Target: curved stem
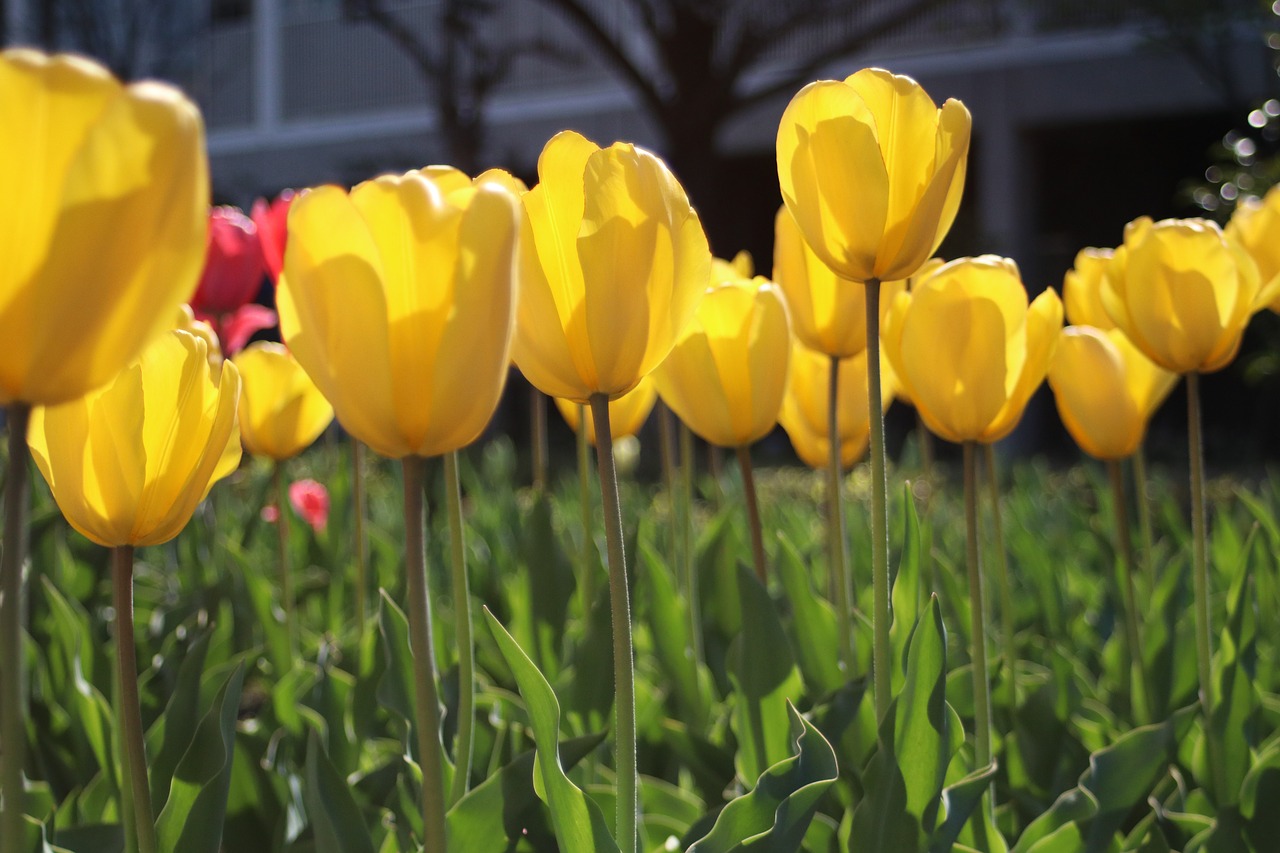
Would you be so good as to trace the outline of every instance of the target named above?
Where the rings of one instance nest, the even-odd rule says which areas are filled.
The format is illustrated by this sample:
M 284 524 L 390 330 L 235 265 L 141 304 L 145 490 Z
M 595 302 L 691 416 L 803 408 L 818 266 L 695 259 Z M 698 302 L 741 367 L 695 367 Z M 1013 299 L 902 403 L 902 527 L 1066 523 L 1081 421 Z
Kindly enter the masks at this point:
M 578 405 L 579 423 L 577 433 L 577 453 L 579 484 L 579 498 L 582 532 L 582 571 L 581 584 L 583 603 L 583 613 L 589 618 L 595 597 L 596 561 L 595 544 L 592 529 L 592 505 L 590 491 L 590 445 L 587 435 L 587 416 L 586 407 Z
M 285 618 L 285 626 L 288 643 L 291 667 L 297 648 L 295 604 L 292 581 L 291 565 L 289 555 L 290 519 L 291 509 L 283 475 L 283 461 L 276 461 L 273 470 L 273 481 L 278 508 L 277 519 L 277 538 L 279 569 L 280 590 Z
M 631 618 L 616 470 L 614 463 L 607 396 L 595 393 L 591 398 L 608 554 L 615 677 L 617 811 L 615 836 L 621 853 L 635 853 L 637 847 L 638 787 L 637 768 L 634 669 Z
M 457 463 L 457 451 L 445 454 L 445 484 L 451 542 L 451 557 L 455 620 L 455 634 L 459 664 L 459 719 L 454 759 L 455 770 L 449 805 L 456 803 L 468 790 L 474 742 L 475 692 L 474 653 L 469 582 L 465 558 L 465 544 L 461 508 L 460 480 Z
M 1002 657 L 1012 708 L 1017 706 L 1015 625 L 1013 607 L 1013 599 L 1002 525 L 1001 492 L 999 486 L 994 448 L 987 443 L 985 451 L 989 497 L 992 510 L 993 532 L 995 543 L 997 582 L 1000 588 L 1002 646 Z
M 140 707 L 134 626 L 133 585 L 134 549 L 130 545 L 111 548 L 113 605 L 115 610 L 117 666 L 117 695 L 120 706 L 117 715 L 127 782 L 130 791 L 133 811 L 133 825 L 138 853 L 155 853 L 158 849 L 155 833 L 155 824 L 149 789 L 144 738 Z
M 890 705 L 890 636 L 891 610 L 889 580 L 889 552 L 885 442 L 879 344 L 879 310 L 880 280 L 871 278 L 865 284 L 865 297 L 868 387 L 868 410 L 870 417 L 870 458 L 872 478 L 872 501 L 871 524 L 873 587 L 873 668 L 876 700 L 877 720 L 884 720 Z
M 840 434 L 838 424 L 838 398 L 840 358 L 832 355 L 829 360 L 828 409 L 827 431 L 829 446 L 826 487 L 827 537 L 830 583 L 837 615 L 837 648 L 838 662 L 850 678 L 855 664 L 852 628 L 851 590 L 845 558 L 845 537 L 841 495 L 842 466 Z
M 766 557 L 763 542 L 762 528 L 757 494 L 749 448 L 744 445 L 736 448 L 736 455 L 741 471 L 749 524 L 754 565 L 756 574 L 762 585 L 767 585 Z
M 425 458 L 410 456 L 402 460 L 403 475 L 407 593 L 407 605 L 414 670 L 416 723 L 419 759 L 422 772 L 422 803 L 425 849 L 442 853 L 446 850 L 442 747 L 439 732 L 440 709 L 437 694 L 430 605 L 425 556 L 425 507 L 424 498 Z
M 1196 372 L 1187 373 L 1188 423 L 1193 540 L 1193 566 L 1194 606 L 1200 703 L 1202 707 L 1208 759 L 1211 778 L 1217 798 L 1226 795 L 1226 781 L 1217 737 L 1213 725 L 1212 632 L 1209 599 L 1207 512 L 1205 503 L 1204 462 L 1199 385 L 1200 375 Z
M 531 386 L 531 433 L 532 455 L 532 485 L 535 490 L 541 491 L 546 487 L 549 453 L 547 431 L 547 397 L 537 388 Z
M 22 575 L 27 553 L 29 486 L 29 455 L 27 437 L 30 409 L 24 404 L 16 403 L 7 406 L 8 448 L 8 466 L 4 495 L 4 537 L 0 563 L 0 850 L 20 850 L 25 844 L 24 810 L 25 796 L 23 773 L 25 760 L 26 734 L 23 691 L 25 683 L 22 625 L 23 583 Z
M 356 576 L 355 605 L 357 622 L 358 636 L 362 641 L 365 633 L 367 602 L 367 573 L 364 524 L 366 508 L 363 467 L 363 446 L 357 438 L 351 436 L 352 456 L 352 478 L 353 500 Z
M 1131 673 L 1136 673 L 1138 684 L 1142 692 L 1141 713 L 1135 707 L 1135 715 L 1140 723 L 1150 718 L 1153 698 L 1143 658 L 1135 582 L 1136 563 L 1132 541 L 1121 465 L 1119 460 L 1108 460 L 1107 464 L 1119 549 L 1123 562 L 1123 578 L 1120 586 L 1123 598 L 1126 637 Z
M 970 653 L 972 665 L 975 714 L 975 763 L 978 768 L 984 767 L 991 762 L 990 731 L 990 696 L 987 670 L 986 627 L 983 581 L 979 551 L 978 532 L 976 448 L 972 441 L 963 444 L 965 508 L 967 541 L 966 556 L 971 612 L 970 639 Z
M 680 445 L 680 468 L 682 477 L 681 524 L 680 531 L 681 543 L 681 579 L 689 612 L 690 630 L 695 664 L 700 665 L 704 662 L 704 652 L 700 602 L 700 591 L 695 565 L 695 548 L 693 534 L 694 501 L 693 496 L 693 473 L 694 469 L 693 434 L 682 421 L 679 425 Z

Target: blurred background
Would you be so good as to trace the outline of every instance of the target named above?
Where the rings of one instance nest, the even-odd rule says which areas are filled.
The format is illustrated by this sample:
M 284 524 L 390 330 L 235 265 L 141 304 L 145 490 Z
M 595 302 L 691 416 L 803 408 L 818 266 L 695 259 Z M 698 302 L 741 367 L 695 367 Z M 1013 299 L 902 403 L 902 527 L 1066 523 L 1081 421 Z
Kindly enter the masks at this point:
M 349 185 L 382 172 L 445 162 L 472 173 L 498 165 L 534 183 L 537 157 L 547 137 L 574 127 L 602 145 L 619 138 L 642 144 L 665 156 L 703 216 L 715 254 L 726 257 L 747 248 L 763 275 L 771 268 L 773 216 L 780 202 L 774 155 L 777 122 L 789 98 L 806 82 L 876 65 L 917 78 L 935 99 L 962 98 L 974 116 L 974 132 L 964 204 L 941 255 L 996 253 L 1016 259 L 1031 294 L 1060 283 L 1080 247 L 1117 245 L 1126 222 L 1140 215 L 1226 217 L 1242 197 L 1262 194 L 1275 179 L 1280 122 L 1280 4 L 1248 0 L 635 0 L 0 0 L 0 42 L 89 53 L 125 79 L 162 78 L 182 86 L 200 104 L 207 122 L 214 201 L 248 207 L 255 198 L 326 181 Z M 1248 471 L 1277 456 L 1280 435 L 1280 320 L 1267 310 L 1254 319 L 1238 362 L 1204 384 L 1210 462 Z M 1044 391 L 1006 448 L 1073 458 L 1074 452 Z M 1151 458 L 1184 465 L 1185 399 L 1175 392 L 1153 424 Z M 499 428 L 517 433 L 524 429 L 526 395 L 508 395 Z M 915 415 L 895 406 L 890 436 L 900 446 Z M 556 424 L 552 442 L 567 448 L 573 439 Z

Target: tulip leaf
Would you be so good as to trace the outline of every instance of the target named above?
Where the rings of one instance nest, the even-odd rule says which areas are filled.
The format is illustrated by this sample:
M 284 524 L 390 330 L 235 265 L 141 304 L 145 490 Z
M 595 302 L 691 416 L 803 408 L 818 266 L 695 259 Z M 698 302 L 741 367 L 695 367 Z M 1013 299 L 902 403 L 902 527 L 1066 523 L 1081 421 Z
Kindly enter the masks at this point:
M 200 720 L 200 691 L 208 644 L 208 633 L 197 638 L 192 644 L 178 672 L 178 679 L 164 713 L 148 735 L 154 746 L 148 749 L 148 772 L 153 809 L 162 810 L 168 798 L 171 781 L 180 760 L 191 742 Z
M 710 831 L 688 848 L 687 853 L 745 853 L 752 850 L 761 853 L 788 853 L 799 849 L 821 799 L 837 778 L 838 770 L 834 750 L 821 733 L 788 704 L 788 713 L 792 724 L 796 753 L 767 769 L 757 780 L 752 790 L 728 803 L 720 813 Z
M 235 728 L 246 667 L 241 662 L 221 685 L 208 712 L 196 728 L 189 746 L 175 769 L 168 799 L 157 820 L 156 833 L 160 849 L 166 853 L 219 853 L 231 777 L 235 743 Z
M 847 681 L 832 650 L 837 644 L 837 618 L 834 608 L 817 594 L 813 587 L 810 571 L 789 538 L 781 534 L 775 567 L 792 612 L 790 627 L 795 646 L 797 664 L 810 691 L 825 694 L 838 689 Z
M 1225 789 L 1215 791 L 1215 801 L 1220 808 L 1236 805 L 1251 761 L 1251 748 L 1248 724 L 1258 704 L 1258 695 L 1250 674 L 1256 669 L 1256 629 L 1254 611 L 1250 601 L 1251 563 L 1243 558 L 1234 578 L 1228 598 L 1227 622 L 1220 634 L 1220 640 L 1216 662 L 1217 692 L 1212 724 L 1220 750 Z M 1252 531 L 1240 548 L 1240 557 L 1247 557 L 1260 542 Z
M 964 827 L 990 787 L 997 771 L 997 765 L 992 763 L 971 773 L 943 790 L 941 795 L 942 821 L 930 838 L 929 853 L 947 853 L 952 850 Z
M 562 651 L 561 646 L 570 602 L 573 598 L 575 575 L 560 545 L 552 524 L 550 500 L 544 492 L 537 491 L 533 503 L 522 524 L 523 565 L 528 568 L 520 573 L 527 578 L 534 660 L 549 679 L 555 679 L 559 673 Z
M 548 806 L 561 853 L 606 853 L 619 851 L 600 810 L 566 775 L 559 754 L 560 707 L 550 684 L 492 613 L 486 607 L 484 611 L 494 638 L 516 681 L 529 714 L 537 750 L 536 768 L 541 776 L 541 795 Z
M 854 812 L 851 839 L 851 851 L 916 851 L 925 849 L 936 824 L 946 772 L 952 753 L 952 715 L 945 702 L 946 670 L 946 639 L 938 597 L 933 594 L 926 611 L 918 621 L 910 639 L 902 691 L 894 699 L 880 727 L 876 750 L 861 778 L 866 794 Z
M 921 529 L 910 483 L 905 483 L 903 488 L 904 526 L 901 557 L 892 585 L 892 620 L 890 630 L 890 643 L 893 659 L 900 664 L 890 667 L 892 689 L 895 694 L 903 689 L 903 683 L 908 645 L 922 608 L 922 586 L 920 574 L 921 552 Z
M 320 735 L 314 729 L 308 734 L 303 785 L 303 796 L 311 826 L 316 853 L 374 853 L 374 848 L 359 807 L 351 792 L 351 787 L 325 755 Z
M 742 611 L 742 632 L 731 642 L 726 658 L 726 668 L 734 688 L 734 710 L 733 723 L 738 742 L 737 766 L 741 780 L 749 783 L 786 756 L 791 728 L 789 703 L 800 699 L 803 687 L 775 607 L 766 590 L 753 573 L 738 564 L 738 588 Z
M 706 719 L 711 698 L 701 678 L 690 635 L 689 605 L 678 592 L 672 569 L 647 543 L 641 543 L 639 553 L 644 570 L 640 575 L 649 587 L 650 605 L 647 610 L 658 662 L 670 679 L 684 720 L 691 725 L 700 726 Z
M 398 716 L 411 727 L 415 724 L 413 664 L 407 617 L 383 588 L 380 592 L 380 600 L 378 621 L 386 667 L 377 686 L 377 694 L 379 702 Z
M 446 817 L 447 836 L 451 847 L 476 853 L 505 853 L 520 840 L 532 823 L 541 816 L 530 814 L 540 803 L 531 783 L 537 752 L 529 750 L 522 753 L 483 782 L 471 790 L 451 808 Z M 559 754 L 564 766 L 570 768 L 593 751 L 603 742 L 605 735 L 602 733 L 560 741 Z

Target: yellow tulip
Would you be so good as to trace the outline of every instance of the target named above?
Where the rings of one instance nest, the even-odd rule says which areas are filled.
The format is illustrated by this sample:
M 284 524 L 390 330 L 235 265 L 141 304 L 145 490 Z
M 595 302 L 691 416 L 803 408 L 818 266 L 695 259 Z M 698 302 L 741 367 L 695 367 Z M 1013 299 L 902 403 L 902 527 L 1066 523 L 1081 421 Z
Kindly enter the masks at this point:
M 1073 268 L 1064 274 L 1062 297 L 1067 322 L 1073 325 L 1090 326 L 1104 331 L 1115 328 L 1115 323 L 1107 312 L 1102 300 L 1104 280 L 1114 256 L 1113 249 L 1083 248 L 1077 253 Z
M 239 414 L 241 437 L 244 447 L 250 453 L 279 461 L 295 456 L 312 444 L 332 421 L 334 414 L 332 407 L 285 346 L 271 342 L 256 342 L 237 353 L 232 359 L 240 372 L 242 384 Z
M 159 337 L 108 384 L 70 402 L 33 410 L 29 433 L 30 450 L 59 507 L 72 527 L 96 543 L 108 547 L 155 545 L 178 535 L 214 482 L 232 472 L 240 460 L 236 415 L 240 381 L 235 365 L 225 365 L 216 376 L 204 341 L 178 329 Z
M 788 383 L 778 421 L 787 433 L 797 454 L 804 463 L 815 469 L 824 470 L 829 464 L 830 444 L 828 439 L 830 356 L 807 347 L 797 339 L 793 344 L 788 371 Z M 866 361 L 866 349 L 840 360 L 837 396 L 837 422 L 842 467 L 848 470 L 864 452 L 869 439 L 870 421 Z M 882 406 L 889 406 L 896 389 L 896 380 L 887 372 L 882 381 Z
M 282 333 L 292 353 L 334 408 L 339 421 L 353 435 L 386 457 L 433 456 L 461 448 L 475 439 L 489 422 L 506 380 L 515 307 L 519 203 L 514 193 L 497 180 L 462 181 L 450 173 L 411 171 L 401 176 L 386 175 L 358 185 L 349 193 L 331 185 L 310 190 L 296 199 L 291 208 L 284 270 L 277 294 Z
M 157 83 L 120 84 L 104 67 L 84 58 L 11 48 L 0 53 L 0 112 L 7 126 L 0 138 L 0 192 L 5 210 L 0 242 L 0 403 L 55 404 L 74 399 L 110 380 L 155 337 L 171 326 L 177 308 L 194 290 L 203 264 L 209 189 L 202 122 L 197 108 L 174 88 Z
M 718 257 L 711 257 L 711 273 L 709 285 L 713 287 L 724 282 L 742 279 L 751 279 L 754 275 L 754 260 L 749 251 L 741 250 L 730 260 L 725 260 Z
M 1235 356 L 1248 319 L 1271 300 L 1280 280 L 1262 289 L 1256 265 L 1237 241 L 1226 239 L 1217 223 L 1201 219 L 1151 221 L 1150 217 L 1142 217 L 1126 225 L 1123 245 L 1118 247 L 1103 284 L 1102 300 L 1110 317 L 1143 353 L 1162 367 L 1176 373 L 1211 372 L 1225 367 Z
M 1029 306 L 1016 263 L 1003 257 L 960 258 L 947 264 L 908 293 L 899 293 L 885 321 L 884 348 L 899 381 L 907 390 L 928 429 L 944 439 L 959 443 L 969 441 L 992 443 L 1006 436 L 1017 424 L 1031 396 L 1044 379 L 1062 326 L 1062 304 L 1054 290 L 1046 290 Z
M 523 196 L 526 213 L 524 240 L 534 251 L 522 254 L 522 281 L 513 359 L 531 383 L 546 394 L 582 403 L 598 393 L 615 399 L 634 387 L 663 360 L 689 321 L 710 277 L 710 254 L 700 220 L 689 204 L 685 193 L 662 161 L 644 149 L 620 142 L 603 149 L 576 133 L 567 130 L 550 139 L 538 160 L 539 184 Z
M 809 349 L 844 359 L 866 349 L 865 287 L 862 282 L 840 277 L 810 249 L 786 206 L 781 206 L 775 219 L 774 280 L 785 294 L 795 334 Z M 880 292 L 881 320 L 896 294 L 906 286 L 904 280 L 883 283 Z
M 753 280 L 727 282 L 707 290 L 698 305 L 693 321 L 654 375 L 659 394 L 670 408 L 692 431 L 713 444 L 726 447 L 747 446 L 768 434 L 776 423 L 786 385 L 786 366 L 790 349 L 790 331 L 785 300 L 776 286 L 759 276 Z
M 1065 426 L 1080 447 L 1094 457 L 1104 460 L 1124 459 L 1134 453 L 1142 442 L 1150 418 L 1176 384 L 1177 375 L 1159 367 L 1139 351 L 1123 333 L 1115 329 L 1107 331 L 1076 325 L 1063 329 L 1048 374 L 1058 410 Z
M 609 402 L 610 434 L 615 441 L 626 436 L 635 436 L 643 427 L 657 400 L 657 391 L 650 375 L 642 380 L 634 389 Z M 579 428 L 579 404 L 560 398 L 554 398 L 556 406 L 570 428 L 576 433 Z M 595 446 L 595 431 L 594 420 L 589 413 L 586 419 L 587 438 L 590 445 Z
M 220 342 L 216 333 L 210 324 L 201 320 L 197 320 L 190 305 L 183 303 L 178 308 L 175 321 L 172 328 L 185 331 L 205 341 L 210 364 L 219 370 L 223 360 Z
M 844 278 L 856 281 L 906 279 L 936 251 L 955 218 L 964 185 L 971 127 L 970 113 L 960 101 L 948 100 L 940 110 L 915 80 L 874 68 L 860 71 L 842 81 L 818 81 L 803 88 L 790 102 L 781 120 L 777 138 L 778 173 L 784 201 L 813 252 Z
M 1261 201 L 1253 198 L 1239 202 L 1225 230 L 1226 237 L 1239 241 L 1257 265 L 1263 287 L 1270 291 L 1280 288 L 1280 186 L 1272 187 Z M 1272 311 L 1280 312 L 1280 291 L 1267 302 Z

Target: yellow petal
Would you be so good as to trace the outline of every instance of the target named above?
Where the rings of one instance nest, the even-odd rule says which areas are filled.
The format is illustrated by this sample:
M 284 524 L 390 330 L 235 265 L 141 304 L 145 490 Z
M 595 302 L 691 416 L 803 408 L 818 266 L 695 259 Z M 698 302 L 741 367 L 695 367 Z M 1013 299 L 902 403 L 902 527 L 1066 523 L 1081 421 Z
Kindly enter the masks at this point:
M 1114 328 L 1116 324 L 1107 313 L 1102 301 L 1104 281 L 1115 254 L 1112 249 L 1085 248 L 1078 252 L 1072 269 L 1067 271 L 1064 276 L 1062 296 L 1067 321 L 1074 325 L 1090 326 L 1102 330 Z
M 281 344 L 255 341 L 232 358 L 240 373 L 242 390 L 239 411 L 239 432 L 245 448 L 248 452 L 278 461 L 297 455 L 314 442 L 333 419 L 333 409 L 289 351 Z
M 1004 437 L 1016 427 L 1032 395 L 1044 380 L 1058 342 L 1063 320 L 1062 304 L 1055 291 L 1047 289 L 1031 303 L 1026 318 L 1025 357 L 1022 361 L 1017 382 L 997 417 L 987 429 L 982 439 L 986 443 L 992 443 Z

